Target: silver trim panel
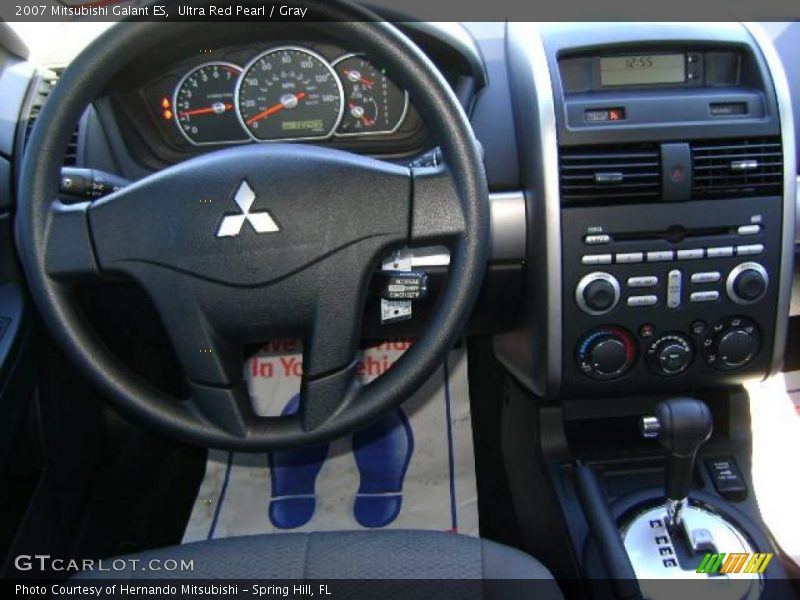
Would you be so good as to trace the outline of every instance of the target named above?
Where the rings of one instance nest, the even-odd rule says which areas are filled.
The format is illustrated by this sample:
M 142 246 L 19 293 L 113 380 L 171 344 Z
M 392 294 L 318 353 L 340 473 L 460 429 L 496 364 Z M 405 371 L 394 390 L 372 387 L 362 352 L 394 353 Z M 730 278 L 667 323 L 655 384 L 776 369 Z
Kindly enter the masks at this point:
M 524 260 L 526 253 L 527 222 L 524 194 L 519 191 L 514 192 L 494 193 L 489 194 L 490 206 L 490 261 L 505 261 Z
M 780 271 L 778 275 L 778 298 L 776 310 L 776 321 L 771 366 L 768 375 L 781 372 L 788 330 L 792 287 L 794 272 L 793 268 L 796 234 L 795 224 L 797 217 L 797 177 L 795 127 L 789 86 L 781 60 L 769 36 L 758 23 L 746 23 L 745 26 L 758 45 L 768 65 L 777 100 L 780 121 L 783 152 L 784 184 L 784 203 Z
M 517 261 L 522 262 L 526 255 L 526 235 L 527 229 L 525 200 L 522 192 L 489 193 L 490 209 L 490 262 L 503 261 L 508 262 Z M 448 266 L 450 262 L 449 250 L 442 246 L 403 249 L 395 258 L 402 260 L 410 260 L 410 268 L 418 268 Z

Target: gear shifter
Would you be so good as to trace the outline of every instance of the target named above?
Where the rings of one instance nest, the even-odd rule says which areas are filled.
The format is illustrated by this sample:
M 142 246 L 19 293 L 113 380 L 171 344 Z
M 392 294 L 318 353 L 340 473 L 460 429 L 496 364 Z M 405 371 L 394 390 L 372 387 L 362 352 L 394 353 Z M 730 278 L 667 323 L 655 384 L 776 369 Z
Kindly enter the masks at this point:
M 658 403 L 653 415 L 641 419 L 641 432 L 644 437 L 657 439 L 665 451 L 667 464 L 665 490 L 666 504 L 653 505 L 650 500 L 641 502 L 639 511 L 631 511 L 620 528 L 624 546 L 639 583 L 643 597 L 658 600 L 674 597 L 674 589 L 662 586 L 665 579 L 681 579 L 698 577 L 705 557 L 743 555 L 757 551 L 740 526 L 708 502 L 708 497 L 689 503 L 688 498 L 698 449 L 712 436 L 712 414 L 705 404 L 697 399 L 688 397 L 677 397 Z M 757 598 L 761 575 L 757 573 L 742 574 L 737 571 L 735 578 L 726 582 L 725 597 Z
M 700 446 L 708 440 L 713 430 L 712 415 L 707 405 L 700 400 L 686 397 L 679 397 L 662 401 L 656 406 L 654 416 L 644 417 L 641 422 L 642 435 L 646 438 L 656 438 L 665 450 L 667 462 L 665 490 L 668 526 L 671 530 L 681 524 L 682 513 L 686 505 L 696 456 Z

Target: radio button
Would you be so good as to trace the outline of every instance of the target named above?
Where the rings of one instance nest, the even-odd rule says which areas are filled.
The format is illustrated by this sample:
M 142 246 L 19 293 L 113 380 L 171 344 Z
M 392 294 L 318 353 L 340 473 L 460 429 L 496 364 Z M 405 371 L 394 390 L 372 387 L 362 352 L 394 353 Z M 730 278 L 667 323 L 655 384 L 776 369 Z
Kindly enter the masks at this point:
M 682 289 L 682 273 L 678 270 L 671 270 L 668 275 L 667 286 L 667 307 L 673 309 L 679 307 L 681 303 Z
M 718 272 L 700 272 L 691 274 L 691 284 L 700 284 L 715 283 L 721 280 L 721 274 Z
M 701 259 L 705 256 L 705 252 L 703 248 L 697 248 L 693 249 L 686 249 L 677 251 L 677 256 L 678 260 L 686 260 Z
M 720 296 L 719 292 L 715 290 L 706 291 L 694 292 L 690 295 L 690 302 L 694 303 L 709 302 L 717 301 Z
M 620 253 L 616 254 L 616 262 L 619 264 L 623 264 L 640 263 L 644 261 L 644 254 L 641 252 L 632 252 L 628 253 Z
M 707 249 L 707 256 L 710 258 L 716 258 L 729 257 L 733 256 L 734 252 L 734 248 L 730 246 L 726 247 L 711 247 Z
M 657 276 L 640 276 L 636 277 L 630 277 L 627 281 L 627 286 L 634 288 L 640 288 L 653 287 L 657 285 L 659 280 Z
M 666 251 L 652 251 L 647 253 L 647 262 L 662 262 L 674 260 L 674 253 L 671 249 Z
M 604 234 L 593 234 L 591 235 L 586 235 L 584 238 L 584 243 L 588 245 L 594 245 L 605 244 L 610 243 L 611 239 L 610 235 Z
M 757 224 L 752 224 L 750 225 L 743 225 L 738 227 L 737 231 L 738 235 L 746 236 L 749 235 L 755 235 L 761 232 L 761 226 Z
M 592 265 L 611 264 L 612 260 L 612 254 L 598 254 L 596 255 L 584 255 L 582 258 L 582 265 Z
M 737 255 L 742 256 L 752 255 L 756 255 L 761 254 L 764 250 L 764 244 L 753 244 L 751 245 L 741 245 L 736 247 Z
M 658 300 L 657 296 L 653 295 L 643 295 L 641 296 L 630 296 L 627 300 L 627 305 L 630 307 L 643 307 L 652 306 L 657 304 Z

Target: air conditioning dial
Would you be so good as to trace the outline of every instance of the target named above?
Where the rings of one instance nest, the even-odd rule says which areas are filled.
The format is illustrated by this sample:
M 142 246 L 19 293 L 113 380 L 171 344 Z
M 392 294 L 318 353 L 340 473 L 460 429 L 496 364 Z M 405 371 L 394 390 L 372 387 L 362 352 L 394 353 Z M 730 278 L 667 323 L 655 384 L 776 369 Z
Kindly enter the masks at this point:
M 674 376 L 686 370 L 691 363 L 694 355 L 693 345 L 686 335 L 679 333 L 669 333 L 661 336 L 652 342 L 646 352 L 647 363 L 651 370 L 660 376 Z
M 703 355 L 705 360 L 711 367 L 722 370 L 734 370 L 744 367 L 753 360 L 760 348 L 760 334 L 757 325 L 751 320 L 737 316 L 724 319 L 715 324 L 710 333 L 703 343 Z
M 635 343 L 632 335 L 620 327 L 602 327 L 588 333 L 579 344 L 577 352 L 577 358 L 578 368 L 586 375 L 594 379 L 605 380 L 617 378 L 624 374 L 633 364 L 635 357 Z

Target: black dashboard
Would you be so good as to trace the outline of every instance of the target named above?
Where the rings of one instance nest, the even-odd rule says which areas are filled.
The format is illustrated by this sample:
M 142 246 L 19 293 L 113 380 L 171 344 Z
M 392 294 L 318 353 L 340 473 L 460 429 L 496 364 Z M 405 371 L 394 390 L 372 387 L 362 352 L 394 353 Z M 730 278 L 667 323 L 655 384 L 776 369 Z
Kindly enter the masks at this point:
M 740 24 L 579 24 L 473 23 L 458 25 L 407 23 L 401 26 L 437 65 L 464 106 L 483 150 L 490 190 L 492 248 L 490 266 L 470 331 L 494 334 L 498 359 L 533 392 L 546 398 L 580 398 L 725 387 L 774 372 L 783 355 L 792 280 L 797 169 L 793 121 L 787 119 L 791 99 L 771 43 Z M 381 66 L 314 25 L 285 25 L 268 33 L 243 24 L 198 25 L 196 38 L 179 40 L 163 51 L 130 58 L 80 121 L 71 151 L 71 162 L 135 179 L 180 161 L 232 145 L 294 141 L 330 146 L 407 164 L 418 164 L 436 146 L 413 102 Z M 365 331 L 372 337 L 412 333 L 429 308 L 414 307 L 414 321 L 392 326 L 379 323 L 377 303 L 369 304 Z M 433 250 L 403 260 L 431 274 L 432 298 L 445 275 L 448 257 Z M 37 96 L 29 92 L 21 127 L 35 116 Z
M 134 57 L 108 86 L 109 111 L 134 161 L 154 170 L 199 154 L 237 144 L 303 141 L 391 159 L 415 157 L 434 145 L 422 119 L 407 93 L 392 81 L 391 73 L 356 48 L 343 46 L 329 31 L 313 26 L 284 25 L 279 31 L 231 23 L 223 28 L 199 24 L 192 40 L 178 40 L 168 51 Z M 425 48 L 467 107 L 482 78 L 463 55 L 442 39 L 418 31 L 414 38 Z

